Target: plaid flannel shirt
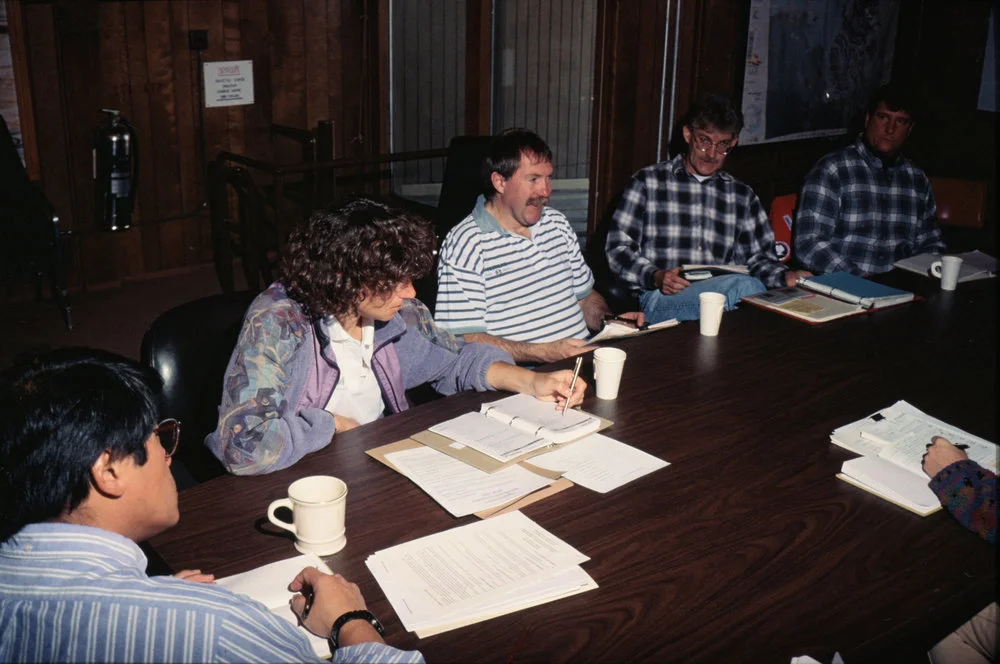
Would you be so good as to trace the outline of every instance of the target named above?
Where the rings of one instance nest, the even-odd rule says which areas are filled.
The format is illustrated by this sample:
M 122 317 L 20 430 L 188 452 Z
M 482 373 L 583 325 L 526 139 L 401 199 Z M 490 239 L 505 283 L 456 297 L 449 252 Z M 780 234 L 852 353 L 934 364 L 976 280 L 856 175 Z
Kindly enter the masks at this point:
M 606 252 L 610 268 L 634 291 L 654 289 L 653 274 L 657 269 L 670 269 L 685 264 L 712 264 L 747 265 L 751 274 L 769 287 L 784 286 L 787 267 L 779 262 L 774 250 L 774 236 L 768 217 L 752 189 L 726 172 L 718 171 L 701 183 L 686 170 L 683 154 L 671 160 L 652 165 L 635 173 L 615 212 L 606 243 Z
M 823 157 L 807 176 L 799 199 L 794 226 L 795 255 L 806 268 L 818 274 L 837 271 L 846 271 L 854 274 L 881 273 L 891 270 L 896 261 L 921 253 L 942 253 L 945 248 L 936 220 L 936 205 L 930 183 L 924 172 L 900 156 L 894 164 L 887 166 L 867 148 L 860 135 L 853 144 Z

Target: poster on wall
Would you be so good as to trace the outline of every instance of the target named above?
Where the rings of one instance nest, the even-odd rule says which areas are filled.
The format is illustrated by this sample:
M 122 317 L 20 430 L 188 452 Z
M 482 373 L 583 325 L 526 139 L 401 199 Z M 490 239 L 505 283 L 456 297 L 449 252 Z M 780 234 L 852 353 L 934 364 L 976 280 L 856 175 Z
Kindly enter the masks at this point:
M 251 60 L 204 62 L 204 74 L 205 104 L 206 108 L 254 104 L 254 91 L 253 64 Z
M 739 139 L 743 145 L 843 134 L 854 116 L 863 109 L 871 92 L 890 80 L 900 0 L 751 0 L 742 107 L 746 124 Z
M 25 158 L 20 123 L 8 26 L 6 3 L 0 3 L 0 114 L 3 118 L 11 134 L 15 147 L 23 162 Z

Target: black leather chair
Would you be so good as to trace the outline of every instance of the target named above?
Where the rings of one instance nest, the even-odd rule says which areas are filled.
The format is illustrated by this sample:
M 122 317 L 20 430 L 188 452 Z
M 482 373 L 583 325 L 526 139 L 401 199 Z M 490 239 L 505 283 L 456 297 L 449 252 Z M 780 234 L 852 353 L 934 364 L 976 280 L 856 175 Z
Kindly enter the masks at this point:
M 216 428 L 225 369 L 236 343 L 245 313 L 257 293 L 242 291 L 211 296 L 183 304 L 160 315 L 143 336 L 140 354 L 140 362 L 156 371 L 163 380 L 160 407 L 161 417 L 174 417 L 182 421 L 181 441 L 171 469 L 181 489 L 226 473 L 224 467 L 204 445 L 204 438 Z
M 640 311 L 638 296 L 630 291 L 629 287 L 612 272 L 608 263 L 605 247 L 606 242 L 615 211 L 621 198 L 620 194 L 611 200 L 588 243 L 585 258 L 594 275 L 595 281 L 595 289 L 604 297 L 613 312 Z
M 448 151 L 437 208 L 429 211 L 416 210 L 433 221 L 439 245 L 451 229 L 472 211 L 477 198 L 482 192 L 482 164 L 486 158 L 493 136 L 454 136 L 448 146 Z M 437 278 L 435 272 L 416 283 L 417 297 L 423 301 L 433 313 L 435 307 L 437 291 Z

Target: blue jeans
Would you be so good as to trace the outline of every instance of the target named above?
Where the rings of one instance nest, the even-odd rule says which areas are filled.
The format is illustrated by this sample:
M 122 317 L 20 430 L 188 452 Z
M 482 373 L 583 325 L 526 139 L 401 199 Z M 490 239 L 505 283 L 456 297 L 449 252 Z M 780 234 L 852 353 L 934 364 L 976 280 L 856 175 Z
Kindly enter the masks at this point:
M 717 292 L 726 295 L 725 311 L 729 311 L 735 308 L 741 298 L 765 291 L 765 286 L 761 281 L 753 277 L 742 275 L 726 275 L 695 282 L 676 295 L 666 295 L 658 290 L 647 290 L 642 292 L 639 297 L 642 310 L 645 314 L 647 323 L 652 324 L 675 318 L 681 321 L 698 320 L 700 316 L 699 294 L 703 292 Z

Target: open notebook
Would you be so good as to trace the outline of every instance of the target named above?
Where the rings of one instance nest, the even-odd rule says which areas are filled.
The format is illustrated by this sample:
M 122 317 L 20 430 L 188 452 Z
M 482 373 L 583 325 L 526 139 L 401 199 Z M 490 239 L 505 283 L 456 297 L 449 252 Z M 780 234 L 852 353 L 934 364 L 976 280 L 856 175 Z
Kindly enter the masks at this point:
M 504 465 L 519 461 L 538 451 L 585 436 L 596 431 L 606 424 L 604 420 L 584 412 L 571 409 L 564 411 L 558 410 L 553 402 L 541 401 L 530 395 L 518 394 L 498 401 L 482 404 L 480 411 L 465 414 L 431 427 L 428 431 L 449 441 L 442 445 L 440 441 L 427 440 L 418 433 L 412 438 L 492 473 Z M 465 448 L 476 451 L 477 455 L 460 454 Z
M 273 563 L 242 573 L 216 580 L 216 584 L 237 594 L 244 595 L 265 605 L 273 614 L 299 628 L 308 639 L 315 653 L 320 657 L 329 658 L 330 652 L 327 640 L 313 634 L 300 625 L 289 603 L 290 599 L 296 594 L 288 590 L 288 585 L 303 568 L 311 566 L 329 574 L 331 570 L 321 559 L 312 554 L 305 554 Z

